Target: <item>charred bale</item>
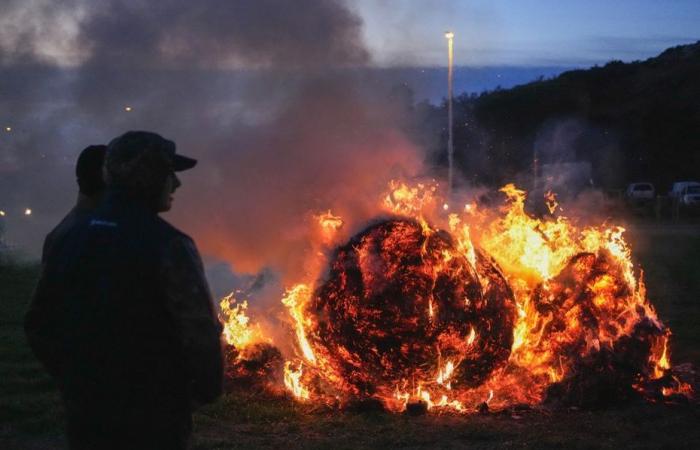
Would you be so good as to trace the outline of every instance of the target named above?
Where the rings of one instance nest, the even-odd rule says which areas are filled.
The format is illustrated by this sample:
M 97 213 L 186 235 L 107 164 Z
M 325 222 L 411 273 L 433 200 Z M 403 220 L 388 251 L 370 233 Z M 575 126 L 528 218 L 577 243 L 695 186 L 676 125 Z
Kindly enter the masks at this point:
M 395 219 L 375 224 L 356 235 L 345 245 L 338 248 L 331 260 L 327 277 L 316 290 L 306 312 L 314 321 L 307 333 L 318 357 L 327 364 L 338 378 L 348 383 L 347 389 L 355 396 L 370 397 L 378 393 L 391 395 L 399 380 L 433 380 L 440 364 L 450 360 L 461 361 L 454 382 L 477 387 L 495 369 L 506 363 L 512 344 L 515 313 L 513 295 L 494 263 L 482 255 L 478 255 L 477 268 L 473 267 L 457 249 L 451 236 L 446 232 L 427 229 L 415 220 Z M 488 279 L 488 287 L 484 290 L 480 279 Z

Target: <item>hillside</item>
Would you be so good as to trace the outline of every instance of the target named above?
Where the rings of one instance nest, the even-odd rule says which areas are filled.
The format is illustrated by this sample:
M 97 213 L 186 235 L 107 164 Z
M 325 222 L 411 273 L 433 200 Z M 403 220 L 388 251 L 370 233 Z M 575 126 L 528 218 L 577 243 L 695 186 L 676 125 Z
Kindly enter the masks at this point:
M 590 164 L 592 184 L 606 188 L 618 188 L 631 181 L 648 180 L 656 183 L 660 191 L 665 191 L 674 180 L 700 178 L 700 42 L 671 48 L 657 56 L 643 61 L 628 63 L 613 61 L 604 66 L 566 72 L 555 78 L 537 81 L 507 90 L 498 90 L 475 96 L 463 96 L 456 99 L 455 138 L 456 158 L 466 176 L 481 182 L 500 183 L 532 169 L 534 157 L 542 164 L 582 162 Z

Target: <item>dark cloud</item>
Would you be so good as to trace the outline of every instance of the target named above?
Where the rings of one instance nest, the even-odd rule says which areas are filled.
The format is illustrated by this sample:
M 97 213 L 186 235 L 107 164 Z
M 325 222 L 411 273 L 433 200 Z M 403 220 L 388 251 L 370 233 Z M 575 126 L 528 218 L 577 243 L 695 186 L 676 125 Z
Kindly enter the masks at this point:
M 303 68 L 363 64 L 368 61 L 368 54 L 361 41 L 361 21 L 340 2 L 333 0 L 300 0 L 291 2 L 283 0 L 207 0 L 203 1 L 175 0 L 159 2 L 133 0 L 97 2 L 91 8 L 90 19 L 83 22 L 80 33 L 89 40 L 94 62 L 129 68 L 162 68 L 165 63 L 178 67 L 197 65 L 209 67 L 229 64 L 260 65 L 279 68 L 286 67 Z

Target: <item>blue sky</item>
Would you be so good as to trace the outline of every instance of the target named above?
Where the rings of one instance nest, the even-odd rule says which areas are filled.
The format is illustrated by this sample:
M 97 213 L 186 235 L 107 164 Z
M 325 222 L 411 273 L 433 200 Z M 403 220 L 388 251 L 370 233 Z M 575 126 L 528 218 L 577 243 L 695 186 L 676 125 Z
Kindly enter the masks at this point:
M 458 65 L 481 66 L 495 65 L 540 66 L 549 65 L 588 66 L 616 59 L 627 61 L 646 58 L 657 54 L 668 47 L 700 40 L 700 0 L 589 0 L 583 1 L 563 0 L 358 0 L 349 3 L 363 18 L 365 25 L 365 37 L 376 64 L 384 66 L 401 65 L 429 66 L 445 64 L 445 45 L 443 33 L 448 28 L 455 31 L 455 60 Z

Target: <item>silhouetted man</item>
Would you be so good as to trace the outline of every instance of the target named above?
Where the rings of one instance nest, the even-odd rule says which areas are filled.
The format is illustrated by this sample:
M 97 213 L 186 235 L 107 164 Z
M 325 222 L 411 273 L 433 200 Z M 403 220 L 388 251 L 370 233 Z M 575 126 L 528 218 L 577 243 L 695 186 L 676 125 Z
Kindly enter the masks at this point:
M 64 218 L 47 236 L 44 243 L 42 254 L 42 262 L 44 262 L 46 255 L 50 250 L 54 241 L 64 234 L 68 230 L 93 211 L 102 199 L 106 186 L 104 181 L 102 168 L 107 148 L 107 145 L 92 145 L 87 147 L 80 153 L 76 165 L 76 177 L 79 190 L 76 204 Z
M 107 150 L 104 173 L 107 189 L 104 199 L 95 211 L 56 241 L 47 256 L 42 275 L 25 325 L 32 348 L 59 383 L 65 403 L 70 446 L 76 449 L 171 449 L 186 448 L 191 428 L 191 412 L 196 405 L 213 401 L 222 391 L 221 327 L 216 317 L 199 255 L 192 240 L 156 215 L 171 208 L 173 192 L 181 185 L 174 172 L 192 168 L 197 161 L 175 153 L 175 144 L 156 134 L 141 131 L 127 133 L 113 140 Z

